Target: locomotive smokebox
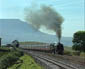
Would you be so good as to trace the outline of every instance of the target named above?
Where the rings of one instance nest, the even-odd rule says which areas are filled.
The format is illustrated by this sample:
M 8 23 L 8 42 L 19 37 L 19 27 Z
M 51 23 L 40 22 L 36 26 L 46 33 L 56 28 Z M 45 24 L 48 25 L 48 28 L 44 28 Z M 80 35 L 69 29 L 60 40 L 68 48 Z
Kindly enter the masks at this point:
M 57 45 L 57 53 L 61 55 L 65 54 L 64 53 L 64 48 L 63 44 L 59 42 Z
M 1 37 L 0 39 L 0 48 L 1 46 Z

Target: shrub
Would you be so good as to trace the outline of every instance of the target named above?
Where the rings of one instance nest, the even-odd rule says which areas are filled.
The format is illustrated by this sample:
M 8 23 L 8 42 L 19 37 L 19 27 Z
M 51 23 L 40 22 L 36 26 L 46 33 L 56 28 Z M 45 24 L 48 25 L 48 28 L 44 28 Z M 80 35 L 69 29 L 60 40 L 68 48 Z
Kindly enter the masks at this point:
M 8 67 L 15 63 L 19 58 L 19 57 L 23 55 L 23 52 L 21 51 L 15 51 L 11 52 L 9 54 L 5 55 L 3 55 L 0 59 L 0 69 L 7 69 L 7 67 Z

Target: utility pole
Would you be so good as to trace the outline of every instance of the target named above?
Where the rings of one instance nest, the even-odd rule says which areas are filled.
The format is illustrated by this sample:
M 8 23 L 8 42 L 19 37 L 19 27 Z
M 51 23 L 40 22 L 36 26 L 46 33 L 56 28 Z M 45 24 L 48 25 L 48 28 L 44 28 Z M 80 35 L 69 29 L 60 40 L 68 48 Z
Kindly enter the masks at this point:
M 84 19 L 85 17 L 85 0 L 84 2 Z M 84 20 L 84 32 L 85 30 L 85 18 Z
M 0 48 L 1 46 L 1 37 L 0 39 Z

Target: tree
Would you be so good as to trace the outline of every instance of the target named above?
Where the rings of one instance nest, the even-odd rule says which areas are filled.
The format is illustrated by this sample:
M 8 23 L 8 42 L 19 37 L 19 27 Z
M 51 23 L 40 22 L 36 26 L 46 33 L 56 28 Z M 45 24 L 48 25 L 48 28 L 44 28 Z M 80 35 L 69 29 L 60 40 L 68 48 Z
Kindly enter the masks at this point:
M 73 49 L 81 52 L 85 52 L 85 31 L 79 31 L 75 33 L 74 32 L 73 41 L 73 48 L 72 46 Z
M 18 49 L 19 45 L 19 41 L 18 40 L 14 40 L 12 43 L 12 45 L 17 47 Z

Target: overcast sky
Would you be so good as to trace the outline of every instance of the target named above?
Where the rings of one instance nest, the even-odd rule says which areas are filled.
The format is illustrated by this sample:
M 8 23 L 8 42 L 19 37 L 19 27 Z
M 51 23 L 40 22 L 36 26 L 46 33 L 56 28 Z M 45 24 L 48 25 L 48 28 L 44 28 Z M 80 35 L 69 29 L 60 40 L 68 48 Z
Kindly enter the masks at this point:
M 84 0 L 0 0 L 0 19 L 4 19 L 2 18 L 9 19 L 7 18 L 11 19 L 15 19 L 15 18 L 23 20 L 24 18 L 24 8 L 32 6 L 41 6 L 39 5 L 44 4 L 48 5 L 53 6 L 53 8 L 57 11 L 63 16 L 65 20 L 62 26 L 63 28 L 62 27 L 63 34 L 62 34 L 63 36 L 72 37 L 74 32 L 81 30 L 84 30 L 84 14 L 85 16 L 84 11 L 85 13 L 84 8 L 85 10 L 84 3 L 85 3 Z

